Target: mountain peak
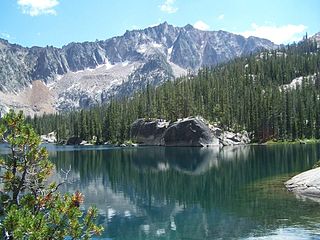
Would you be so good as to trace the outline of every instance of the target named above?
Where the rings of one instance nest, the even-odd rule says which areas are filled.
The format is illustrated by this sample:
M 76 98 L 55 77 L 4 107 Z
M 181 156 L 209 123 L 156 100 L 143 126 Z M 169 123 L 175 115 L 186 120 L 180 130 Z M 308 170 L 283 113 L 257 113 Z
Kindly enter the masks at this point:
M 168 24 L 165 20 L 165 22 L 159 24 L 153 27 L 155 28 L 162 29 L 166 29 L 170 27 L 174 27 L 175 26 Z
M 165 22 L 159 24 L 158 26 L 168 26 L 169 25 L 167 21 L 163 21 Z
M 191 24 L 188 24 L 183 27 L 183 28 L 188 31 L 195 29 Z
M 168 24 L 169 23 L 165 21 L 165 22 L 159 24 L 148 28 L 146 29 L 155 29 L 155 30 L 164 32 L 168 30 L 168 29 L 172 29 L 176 28 L 172 25 Z

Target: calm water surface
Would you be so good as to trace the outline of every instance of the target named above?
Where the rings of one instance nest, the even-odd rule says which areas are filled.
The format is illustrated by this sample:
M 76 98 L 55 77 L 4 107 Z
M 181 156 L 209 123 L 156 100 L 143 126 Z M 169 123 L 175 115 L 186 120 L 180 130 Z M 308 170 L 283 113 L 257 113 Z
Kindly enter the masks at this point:
M 175 148 L 153 147 L 126 148 L 49 146 L 50 158 L 56 165 L 56 174 L 54 178 L 59 181 L 63 176 L 61 169 L 71 169 L 68 180 L 73 182 L 61 190 L 73 192 L 79 190 L 85 194 L 85 208 L 94 204 L 99 210 L 99 221 L 107 229 L 101 239 L 208 239 L 320 239 L 320 204 L 306 199 L 298 198 L 284 189 L 283 182 L 296 173 L 309 169 L 320 159 L 320 145 L 309 145 L 248 146 L 242 147 L 226 147 L 222 149 L 198 148 Z M 0 153 L 5 151 L 2 146 Z

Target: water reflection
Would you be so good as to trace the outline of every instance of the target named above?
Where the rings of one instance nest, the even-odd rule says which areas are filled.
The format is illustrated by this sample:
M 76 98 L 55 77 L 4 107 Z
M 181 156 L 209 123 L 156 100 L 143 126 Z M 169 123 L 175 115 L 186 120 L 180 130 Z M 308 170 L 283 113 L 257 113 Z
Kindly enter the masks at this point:
M 320 157 L 319 145 L 284 145 L 282 146 L 248 146 L 218 149 L 212 148 L 174 148 L 152 147 L 122 149 L 118 148 L 94 147 L 83 148 L 50 146 L 50 158 L 56 164 L 57 174 L 53 177 L 59 181 L 61 169 L 72 169 L 68 179 L 73 182 L 65 187 L 64 191 L 82 190 L 86 197 L 85 208 L 93 204 L 99 208 L 100 222 L 104 224 L 107 230 L 104 236 L 119 239 L 249 239 L 256 237 L 288 237 L 291 233 L 311 239 L 317 236 L 320 222 L 319 204 L 309 201 L 301 201 L 283 188 L 282 182 L 293 174 L 310 168 Z

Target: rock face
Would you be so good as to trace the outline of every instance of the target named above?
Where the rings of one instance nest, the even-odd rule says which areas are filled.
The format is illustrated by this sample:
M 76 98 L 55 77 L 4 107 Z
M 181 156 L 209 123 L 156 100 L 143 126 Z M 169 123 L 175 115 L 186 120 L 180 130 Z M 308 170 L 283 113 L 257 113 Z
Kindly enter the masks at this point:
M 163 137 L 165 146 L 194 146 L 198 147 L 209 146 L 219 146 L 219 140 L 213 135 L 211 130 L 203 121 L 198 118 L 192 118 L 181 121 L 176 122 L 169 126 L 165 133 Z
M 163 137 L 165 131 L 169 124 L 169 122 L 163 121 L 158 119 L 154 121 L 146 121 L 143 119 L 137 119 L 131 126 L 131 136 L 133 136 L 136 142 L 140 143 L 144 143 L 148 145 L 162 145 L 164 144 Z
M 312 169 L 299 174 L 295 176 L 286 182 L 285 185 L 286 186 L 288 190 L 293 192 L 299 196 L 305 197 L 318 201 L 320 201 L 320 167 L 314 169 Z
M 215 137 L 216 136 L 219 140 L 220 144 L 221 144 L 224 146 L 228 146 L 249 144 L 251 141 L 249 134 L 247 131 L 242 131 L 241 133 L 237 133 L 230 131 L 224 131 L 220 128 L 218 127 L 210 126 L 210 128 L 213 132 Z
M 16 44 L 10 44 L 7 40 L 0 39 L 0 99 L 3 106 L 18 108 L 25 104 L 24 99 L 15 97 L 14 106 L 11 99 L 17 94 L 32 86 L 35 80 L 40 80 L 48 87 L 53 103 L 51 111 L 85 108 L 108 100 L 110 96 L 130 94 L 146 86 L 148 82 L 154 85 L 158 85 L 167 80 L 187 74 L 188 70 L 195 71 L 202 66 L 213 66 L 232 59 L 264 49 L 273 49 L 278 47 L 269 40 L 251 37 L 247 38 L 242 36 L 223 31 L 203 31 L 196 29 L 190 25 L 183 27 L 175 27 L 166 23 L 140 30 L 127 31 L 124 35 L 100 41 L 79 43 L 71 43 L 60 48 L 50 46 L 25 48 Z M 42 108 L 33 112 L 41 113 Z M 5 108 L 0 106 L 0 110 Z
M 139 144 L 147 145 L 170 146 L 192 146 L 196 147 L 219 146 L 242 145 L 249 143 L 250 139 L 247 132 L 241 134 L 222 130 L 207 123 L 207 121 L 200 117 L 187 118 L 173 123 L 157 119 L 152 121 L 148 121 L 144 119 L 137 119 L 131 126 L 131 138 Z

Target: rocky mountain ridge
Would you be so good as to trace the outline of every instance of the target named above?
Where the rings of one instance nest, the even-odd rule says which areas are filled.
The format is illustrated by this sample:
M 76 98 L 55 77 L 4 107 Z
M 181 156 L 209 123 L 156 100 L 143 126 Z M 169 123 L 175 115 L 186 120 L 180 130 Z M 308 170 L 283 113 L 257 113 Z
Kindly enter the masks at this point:
M 184 75 L 189 71 L 195 71 L 203 66 L 214 66 L 232 59 L 264 49 L 273 49 L 278 47 L 269 40 L 252 37 L 246 38 L 242 36 L 223 31 L 202 31 L 195 28 L 190 24 L 183 27 L 175 27 L 165 22 L 157 26 L 139 30 L 127 31 L 124 35 L 115 37 L 102 41 L 78 43 L 71 43 L 59 49 L 51 46 L 26 48 L 16 44 L 10 44 L 7 40 L 0 39 L 0 98 L 3 111 L 11 107 L 24 110 L 29 114 L 59 111 L 89 107 L 95 104 L 107 101 L 110 96 L 131 94 L 137 90 L 142 88 L 148 83 L 158 85 L 167 80 Z M 35 81 L 40 81 L 41 89 L 45 88 L 50 94 L 44 108 L 43 101 L 30 103 L 25 101 Z

